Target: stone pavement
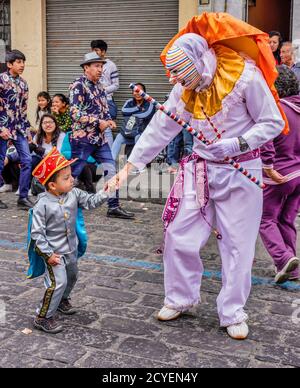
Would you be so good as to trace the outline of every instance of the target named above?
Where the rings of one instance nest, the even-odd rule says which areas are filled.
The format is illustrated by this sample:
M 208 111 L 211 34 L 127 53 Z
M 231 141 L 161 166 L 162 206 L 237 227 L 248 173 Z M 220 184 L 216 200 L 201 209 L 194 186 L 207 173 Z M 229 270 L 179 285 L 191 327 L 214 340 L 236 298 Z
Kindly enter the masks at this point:
M 300 283 L 288 283 L 285 289 L 272 284 L 273 269 L 271 262 L 260 244 L 258 248 L 253 273 L 254 287 L 247 307 L 250 315 L 251 334 L 247 341 L 239 342 L 231 340 L 223 330 L 219 329 L 215 301 L 220 288 L 220 260 L 213 237 L 203 253 L 206 271 L 203 283 L 202 304 L 175 322 L 160 323 L 154 317 L 163 302 L 163 286 L 162 257 L 154 253 L 162 238 L 162 227 L 160 221 L 162 206 L 134 202 L 124 204 L 138 213 L 135 221 L 108 220 L 105 216 L 106 207 L 85 214 L 90 239 L 87 257 L 80 262 L 80 278 L 73 297 L 73 303 L 79 310 L 78 314 L 69 318 L 59 317 L 65 327 L 65 331 L 57 336 L 50 336 L 34 330 L 32 324 L 35 308 L 43 293 L 42 279 L 26 280 L 25 242 L 27 218 L 26 212 L 17 210 L 15 205 L 16 197 L 11 194 L 4 197 L 10 208 L 0 216 L 0 367 L 97 367 L 101 368 L 138 367 L 191 367 L 195 368 L 206 367 L 300 367 Z M 30 335 L 21 333 L 26 328 L 33 330 Z

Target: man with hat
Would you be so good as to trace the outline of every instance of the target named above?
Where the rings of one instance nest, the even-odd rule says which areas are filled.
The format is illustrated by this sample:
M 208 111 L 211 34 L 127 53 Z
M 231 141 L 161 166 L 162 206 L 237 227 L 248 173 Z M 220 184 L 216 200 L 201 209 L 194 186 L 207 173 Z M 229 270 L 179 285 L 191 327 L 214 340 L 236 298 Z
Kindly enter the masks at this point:
M 16 49 L 6 54 L 6 61 L 8 70 L 0 75 L 0 175 L 2 174 L 7 148 L 7 144 L 10 140 L 14 144 L 20 157 L 21 170 L 20 175 L 20 180 L 19 184 L 20 194 L 18 202 L 18 206 L 27 209 L 33 207 L 28 198 L 29 187 L 31 179 L 31 167 L 32 161 L 28 143 L 28 140 L 30 124 L 27 118 L 28 88 L 27 82 L 20 76 L 24 72 L 26 59 L 24 54 Z M 0 209 L 5 209 L 8 207 L 0 201 Z
M 74 187 L 74 179 L 71 173 L 71 166 L 76 160 L 67 160 L 54 148 L 41 162 L 33 172 L 33 176 L 46 188 L 46 192 L 40 195 L 38 201 L 33 209 L 31 226 L 30 245 L 38 256 L 34 257 L 35 263 L 30 256 L 30 248 L 28 249 L 31 266 L 27 277 L 32 278 L 45 274 L 45 283 L 46 291 L 42 303 L 38 309 L 34 324 L 36 328 L 51 334 L 56 334 L 63 330 L 54 317 L 57 311 L 67 315 L 72 315 L 76 312 L 69 300 L 70 295 L 76 283 L 78 275 L 78 258 L 82 256 L 86 247 L 81 248 L 82 238 L 83 220 L 78 227 L 79 209 L 94 209 L 102 205 L 109 198 L 102 190 L 93 196 Z M 44 270 L 37 272 L 38 262 L 42 262 Z
M 103 65 L 107 62 L 98 56 L 95 52 L 91 52 L 85 55 L 84 61 L 80 65 L 84 71 L 84 75 L 77 79 L 70 87 L 70 110 L 73 123 L 73 134 L 71 139 L 72 157 L 79 159 L 74 164 L 72 170 L 73 176 L 76 178 L 80 175 L 89 157 L 92 156 L 98 163 L 103 165 L 106 178 L 109 179 L 115 175 L 116 169 L 109 145 L 105 136 L 105 130 L 109 128 L 116 129 L 116 124 L 111 119 L 108 106 L 106 93 L 99 81 L 102 75 Z M 121 208 L 119 202 L 118 192 L 115 197 L 110 199 L 108 203 L 109 208 L 106 216 L 114 218 L 131 219 L 135 216 Z

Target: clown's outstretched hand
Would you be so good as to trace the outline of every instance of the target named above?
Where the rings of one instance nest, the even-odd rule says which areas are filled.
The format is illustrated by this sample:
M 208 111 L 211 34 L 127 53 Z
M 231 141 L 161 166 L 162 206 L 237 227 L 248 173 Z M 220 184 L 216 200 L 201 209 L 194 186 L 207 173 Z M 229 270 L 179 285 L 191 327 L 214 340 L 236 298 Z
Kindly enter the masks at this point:
M 134 167 L 131 163 L 127 163 L 122 170 L 111 179 L 105 184 L 104 191 L 107 193 L 112 193 L 120 189 L 120 188 L 123 184 L 127 183 L 129 173 L 134 169 Z

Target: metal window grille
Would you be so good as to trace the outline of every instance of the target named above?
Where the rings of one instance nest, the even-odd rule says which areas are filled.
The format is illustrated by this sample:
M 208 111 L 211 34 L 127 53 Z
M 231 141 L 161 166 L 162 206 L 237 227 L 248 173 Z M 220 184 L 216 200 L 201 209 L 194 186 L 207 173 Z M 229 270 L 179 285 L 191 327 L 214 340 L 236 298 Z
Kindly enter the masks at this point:
M 11 31 L 10 10 L 10 0 L 0 0 L 0 39 L 4 41 L 7 49 L 10 49 L 11 41 Z

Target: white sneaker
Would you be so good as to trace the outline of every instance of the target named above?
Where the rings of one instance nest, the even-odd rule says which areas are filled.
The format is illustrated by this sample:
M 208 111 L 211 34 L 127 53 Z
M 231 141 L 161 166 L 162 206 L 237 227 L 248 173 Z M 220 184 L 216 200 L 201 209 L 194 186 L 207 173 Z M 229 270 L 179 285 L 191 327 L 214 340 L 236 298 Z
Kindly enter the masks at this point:
M 177 319 L 182 313 L 179 311 L 172 309 L 169 308 L 165 306 L 159 311 L 157 318 L 160 321 L 169 321 Z
M 249 333 L 249 329 L 247 323 L 245 322 L 238 324 L 227 327 L 227 332 L 230 337 L 237 340 L 244 340 L 248 337 Z
M 0 193 L 12 192 L 12 185 L 8 184 L 4 184 L 0 189 Z
M 289 280 L 291 273 L 292 272 L 296 270 L 300 265 L 300 259 L 296 257 L 292 257 L 294 258 L 291 258 L 282 270 L 283 271 L 278 272 L 276 276 L 275 277 L 275 282 L 278 284 L 282 284 Z

